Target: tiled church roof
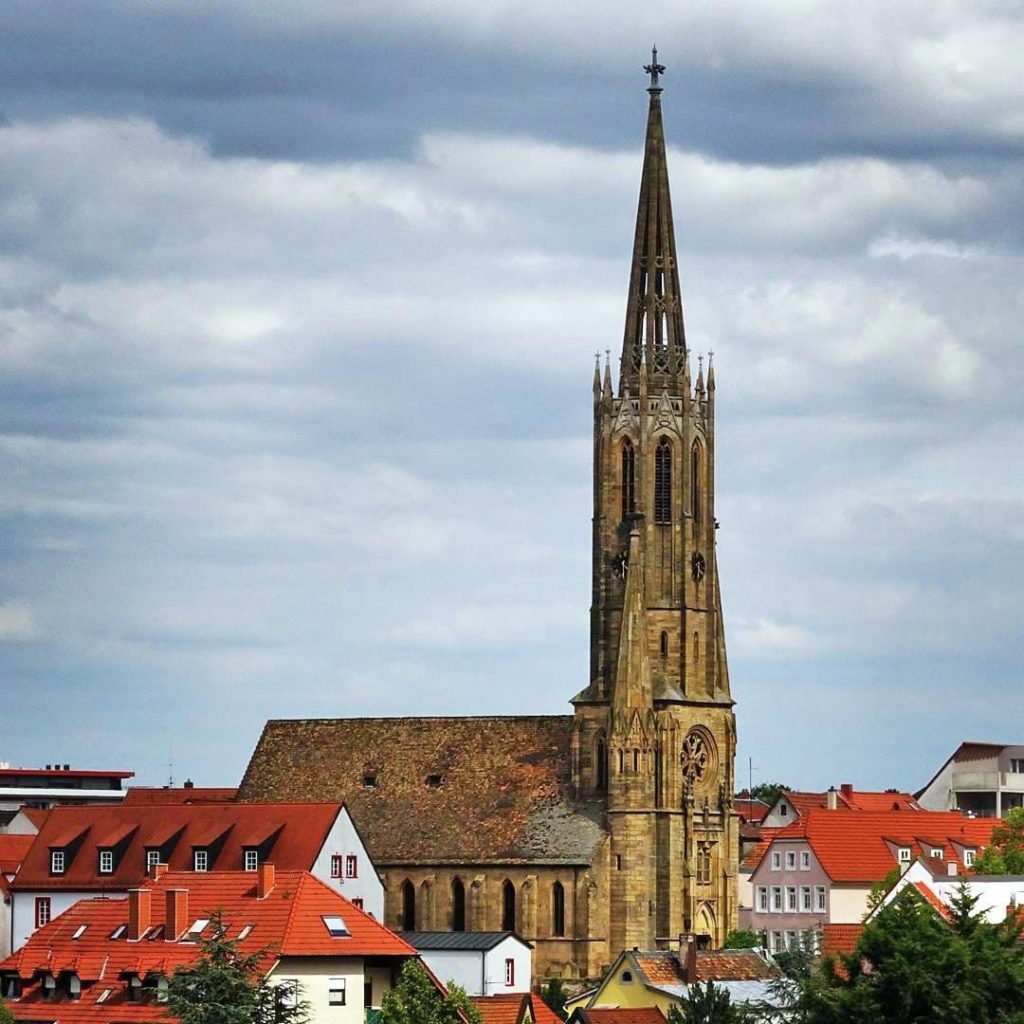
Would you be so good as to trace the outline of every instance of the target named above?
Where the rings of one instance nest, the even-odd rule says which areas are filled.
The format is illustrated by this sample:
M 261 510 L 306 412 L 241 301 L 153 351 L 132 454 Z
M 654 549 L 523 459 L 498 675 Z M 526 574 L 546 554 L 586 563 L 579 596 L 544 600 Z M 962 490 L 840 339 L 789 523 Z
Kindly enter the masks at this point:
M 239 789 L 239 800 L 336 800 L 346 803 L 375 864 L 539 862 L 588 864 L 604 834 L 601 807 L 571 800 L 570 746 L 572 723 L 571 716 L 518 716 L 514 717 L 471 717 L 274 720 L 267 722 Z

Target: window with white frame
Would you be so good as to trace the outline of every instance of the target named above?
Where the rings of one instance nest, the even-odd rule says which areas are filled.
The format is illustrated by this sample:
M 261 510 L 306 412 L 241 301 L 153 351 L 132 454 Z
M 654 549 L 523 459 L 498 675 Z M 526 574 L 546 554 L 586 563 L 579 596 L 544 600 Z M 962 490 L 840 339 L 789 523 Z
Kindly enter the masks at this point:
M 513 958 L 505 958 L 505 984 L 508 988 L 515 984 L 515 962 Z
M 911 849 L 908 847 L 898 847 L 898 863 L 909 863 L 911 859 Z
M 795 912 L 798 910 L 797 897 L 797 888 L 794 886 L 787 886 L 785 892 L 785 904 L 787 912 Z
M 109 874 L 113 873 L 114 867 L 114 854 L 112 850 L 107 849 L 99 850 L 99 874 Z
M 253 872 L 258 870 L 259 860 L 258 850 L 253 848 L 244 849 L 244 870 L 248 872 Z
M 147 871 L 150 871 L 160 863 L 160 849 L 147 849 L 145 856 L 145 863 Z
M 358 877 L 358 860 L 357 855 L 350 854 L 345 857 L 345 878 L 354 878 Z
M 769 933 L 769 948 L 771 952 L 778 952 L 782 947 L 782 933 L 778 931 L 773 931 Z
M 1010 758 L 1010 772 L 1014 774 L 1024 774 L 1024 758 Z
M 196 848 L 193 852 L 193 870 L 197 872 L 207 872 L 209 863 L 208 852 L 206 848 Z
M 35 924 L 36 928 L 40 928 L 48 924 L 51 918 L 51 901 L 50 897 L 36 897 L 34 906 L 35 916 Z
M 771 856 L 771 870 L 775 871 L 781 869 L 782 863 L 782 858 L 781 851 L 772 851 Z
M 330 861 L 330 873 L 332 878 L 342 878 L 342 867 L 343 859 L 341 854 L 332 854 Z
M 963 860 L 965 867 L 974 867 L 975 851 L 968 849 L 964 851 Z
M 822 913 L 826 912 L 826 888 L 822 885 L 814 886 L 815 912 Z
M 795 931 L 786 931 L 784 934 L 784 943 L 786 951 L 796 951 L 799 947 L 799 933 Z
M 796 867 L 796 852 L 791 850 L 786 852 L 785 857 L 786 870 L 794 870 Z
M 773 886 L 771 889 L 771 912 L 781 912 L 783 908 L 782 905 L 782 887 L 778 886 Z
M 769 908 L 768 888 L 765 886 L 757 886 L 757 909 L 761 912 L 767 912 Z
M 940 859 L 940 860 L 944 858 L 944 850 L 941 848 L 933 847 L 930 852 L 931 856 L 936 859 Z
M 329 979 L 328 1002 L 330 1006 L 342 1006 L 346 1005 L 346 979 L 342 977 L 334 977 Z
M 812 912 L 813 908 L 812 895 L 812 889 L 810 885 L 801 886 L 800 893 L 800 908 L 802 912 Z
M 284 978 L 279 981 L 277 985 L 277 993 L 281 1006 L 285 1008 L 293 1009 L 298 1006 L 298 979 L 290 978 Z
M 65 853 L 63 849 L 56 849 L 51 851 L 50 870 L 52 874 L 59 875 L 64 873 L 66 862 Z
M 804 850 L 800 852 L 800 870 L 809 870 L 811 865 L 810 856 L 810 850 Z

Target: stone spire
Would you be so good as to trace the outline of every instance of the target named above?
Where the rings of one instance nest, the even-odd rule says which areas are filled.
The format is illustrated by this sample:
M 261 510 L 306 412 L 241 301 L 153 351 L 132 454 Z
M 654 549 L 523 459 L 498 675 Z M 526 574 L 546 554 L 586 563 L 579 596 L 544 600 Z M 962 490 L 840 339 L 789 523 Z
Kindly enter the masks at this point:
M 681 379 L 685 371 L 686 351 L 662 117 L 660 76 L 666 70 L 657 60 L 657 52 L 654 48 L 651 63 L 644 67 L 651 80 L 648 90 L 650 96 L 644 160 L 634 241 L 620 375 L 620 387 L 629 386 L 635 395 L 642 362 L 646 361 L 652 393 L 660 391 L 662 385 Z

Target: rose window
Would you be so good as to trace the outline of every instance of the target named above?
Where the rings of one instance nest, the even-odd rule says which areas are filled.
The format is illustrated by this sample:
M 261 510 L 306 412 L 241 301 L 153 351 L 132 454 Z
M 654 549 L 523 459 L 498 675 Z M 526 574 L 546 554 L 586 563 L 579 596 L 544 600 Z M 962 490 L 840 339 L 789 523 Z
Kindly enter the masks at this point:
M 703 779 L 711 762 L 711 755 L 704 736 L 697 732 L 691 732 L 684 740 L 681 757 L 683 774 L 689 783 L 693 784 Z

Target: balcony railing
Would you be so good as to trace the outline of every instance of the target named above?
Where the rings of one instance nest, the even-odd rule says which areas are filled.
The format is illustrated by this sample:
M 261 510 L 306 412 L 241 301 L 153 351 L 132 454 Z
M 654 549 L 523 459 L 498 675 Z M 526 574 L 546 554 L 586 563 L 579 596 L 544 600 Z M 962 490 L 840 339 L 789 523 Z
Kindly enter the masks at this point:
M 958 791 L 993 791 L 1000 790 L 1018 792 L 1024 792 L 1024 773 L 996 772 L 954 772 L 953 777 L 953 790 Z

